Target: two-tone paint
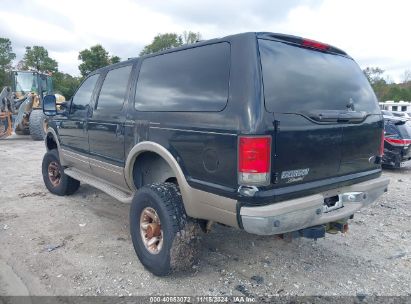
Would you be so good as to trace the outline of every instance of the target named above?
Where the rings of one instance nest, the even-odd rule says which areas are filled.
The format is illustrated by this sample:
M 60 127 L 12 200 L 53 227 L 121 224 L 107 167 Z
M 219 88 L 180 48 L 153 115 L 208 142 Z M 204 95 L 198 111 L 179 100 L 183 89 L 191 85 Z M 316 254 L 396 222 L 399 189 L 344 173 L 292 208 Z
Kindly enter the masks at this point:
M 103 180 L 131 194 L 138 187 L 133 179 L 134 162 L 138 155 L 147 150 L 160 155 L 170 167 L 178 182 L 187 186 L 183 196 L 189 197 L 188 189 L 197 190 L 195 198 L 201 197 L 200 204 L 206 204 L 218 209 L 218 203 L 231 205 L 224 209 L 238 216 L 241 206 L 264 205 L 314 194 L 331 189 L 348 186 L 380 176 L 381 168 L 375 160 L 378 154 L 383 126 L 381 115 L 366 115 L 362 121 L 349 122 L 321 123 L 301 115 L 286 113 L 272 113 L 266 110 L 264 99 L 264 87 L 258 43 L 258 38 L 271 39 L 282 43 L 281 36 L 264 33 L 246 33 L 198 43 L 127 61 L 97 70 L 88 76 L 98 75 L 98 80 L 93 92 L 88 109 L 82 117 L 73 117 L 69 114 L 55 116 L 50 125 L 49 139 L 53 138 L 57 142 L 62 163 L 68 167 L 73 167 Z M 225 41 L 230 47 L 230 67 L 229 90 L 226 107 L 219 112 L 141 112 L 135 109 L 134 103 L 135 91 L 142 62 L 148 58 L 212 44 Z M 271 180 L 269 186 L 259 187 L 253 196 L 246 196 L 238 191 L 237 166 L 237 144 L 239 135 L 270 135 L 272 139 Z M 121 113 L 97 113 L 94 106 L 106 74 L 109 70 L 128 65 L 133 67 L 127 87 L 127 95 Z M 308 173 L 303 179 L 290 183 L 281 178 L 282 172 L 309 168 Z M 205 211 L 192 200 L 186 209 L 189 215 L 200 218 L 210 218 L 198 210 Z M 237 226 L 236 221 L 214 218 L 214 220 Z M 344 52 L 338 55 L 351 59 Z

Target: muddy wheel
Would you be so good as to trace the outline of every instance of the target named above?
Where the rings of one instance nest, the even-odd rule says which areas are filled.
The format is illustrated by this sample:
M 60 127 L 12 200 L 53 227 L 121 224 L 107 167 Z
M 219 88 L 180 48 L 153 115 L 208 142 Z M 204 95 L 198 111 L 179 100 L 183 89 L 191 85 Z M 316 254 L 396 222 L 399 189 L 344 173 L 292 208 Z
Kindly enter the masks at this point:
M 42 165 L 42 170 L 43 180 L 48 190 L 52 193 L 61 196 L 70 195 L 77 191 L 80 185 L 79 181 L 72 178 L 64 173 L 64 170 L 60 163 L 58 153 L 56 149 L 54 149 L 49 151 L 44 155 Z
M 31 111 L 29 119 L 29 126 L 30 134 L 33 140 L 44 140 L 47 131 L 48 125 L 48 119 L 41 109 L 37 109 Z
M 173 272 L 185 270 L 189 269 L 197 259 L 198 255 L 199 239 L 200 228 L 196 222 L 195 222 L 186 215 L 180 192 L 177 186 L 171 183 L 158 183 L 149 185 L 143 187 L 137 191 L 133 199 L 130 210 L 130 229 L 133 245 L 137 255 L 147 270 L 158 276 L 164 276 Z

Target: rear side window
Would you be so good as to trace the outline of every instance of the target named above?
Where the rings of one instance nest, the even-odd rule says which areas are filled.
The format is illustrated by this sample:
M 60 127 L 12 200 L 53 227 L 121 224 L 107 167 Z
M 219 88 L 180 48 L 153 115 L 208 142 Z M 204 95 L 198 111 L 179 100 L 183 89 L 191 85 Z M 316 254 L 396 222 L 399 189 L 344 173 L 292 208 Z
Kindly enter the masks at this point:
M 104 112 L 115 112 L 121 110 L 125 100 L 127 92 L 128 83 L 131 71 L 132 66 L 131 65 L 123 67 L 114 69 L 109 71 L 106 76 L 100 92 L 97 104 L 97 110 Z
M 208 45 L 161 55 L 145 59 L 141 66 L 136 89 L 135 102 L 135 108 L 140 111 L 220 111 L 225 107 L 228 98 L 229 80 L 229 73 L 230 47 L 228 43 L 216 43 L 218 44 Z
M 279 42 L 259 39 L 259 46 L 263 76 L 265 103 L 266 108 L 269 112 L 290 113 L 302 113 L 314 110 L 346 110 L 350 101 L 354 102 L 354 110 L 379 114 L 379 107 L 374 93 L 362 71 L 354 61 L 343 56 L 316 51 Z
M 71 111 L 70 109 L 71 116 L 84 116 L 90 104 L 92 95 L 95 88 L 96 83 L 99 77 L 98 73 L 87 78 L 81 85 L 73 97 L 71 105 Z

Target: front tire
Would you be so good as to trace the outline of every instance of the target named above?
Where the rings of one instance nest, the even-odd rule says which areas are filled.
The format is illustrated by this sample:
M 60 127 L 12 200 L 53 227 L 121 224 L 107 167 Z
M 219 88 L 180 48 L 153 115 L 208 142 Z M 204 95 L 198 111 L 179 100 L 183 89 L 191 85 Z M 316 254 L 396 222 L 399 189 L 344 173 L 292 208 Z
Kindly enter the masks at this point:
M 186 215 L 181 195 L 177 186 L 171 183 L 156 183 L 142 187 L 137 191 L 133 199 L 130 210 L 130 229 L 133 245 L 136 253 L 139 259 L 146 269 L 158 276 L 164 276 L 176 271 L 181 271 L 190 268 L 196 260 L 198 255 L 199 235 L 200 229 L 197 223 L 195 222 Z
M 44 155 L 42 165 L 42 170 L 43 180 L 48 190 L 52 193 L 61 196 L 70 195 L 76 192 L 80 186 L 80 182 L 77 180 L 72 178 L 64 173 L 64 168 L 61 166 L 57 150 L 55 149 L 49 151 Z
M 37 109 L 31 111 L 29 119 L 29 128 L 30 134 L 33 140 L 44 140 L 46 133 L 48 125 L 48 121 L 47 117 L 43 112 L 41 109 Z

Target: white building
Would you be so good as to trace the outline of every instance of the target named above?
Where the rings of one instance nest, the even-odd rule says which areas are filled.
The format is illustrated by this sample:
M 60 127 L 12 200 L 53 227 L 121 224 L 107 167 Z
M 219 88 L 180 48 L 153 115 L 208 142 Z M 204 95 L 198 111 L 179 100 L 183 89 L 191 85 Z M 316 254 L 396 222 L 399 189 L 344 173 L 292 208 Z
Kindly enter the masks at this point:
M 380 102 L 379 104 L 381 109 L 383 110 L 394 111 L 411 112 L 411 102 L 407 101 L 401 101 L 397 102 L 391 101 L 387 101 L 383 102 Z

